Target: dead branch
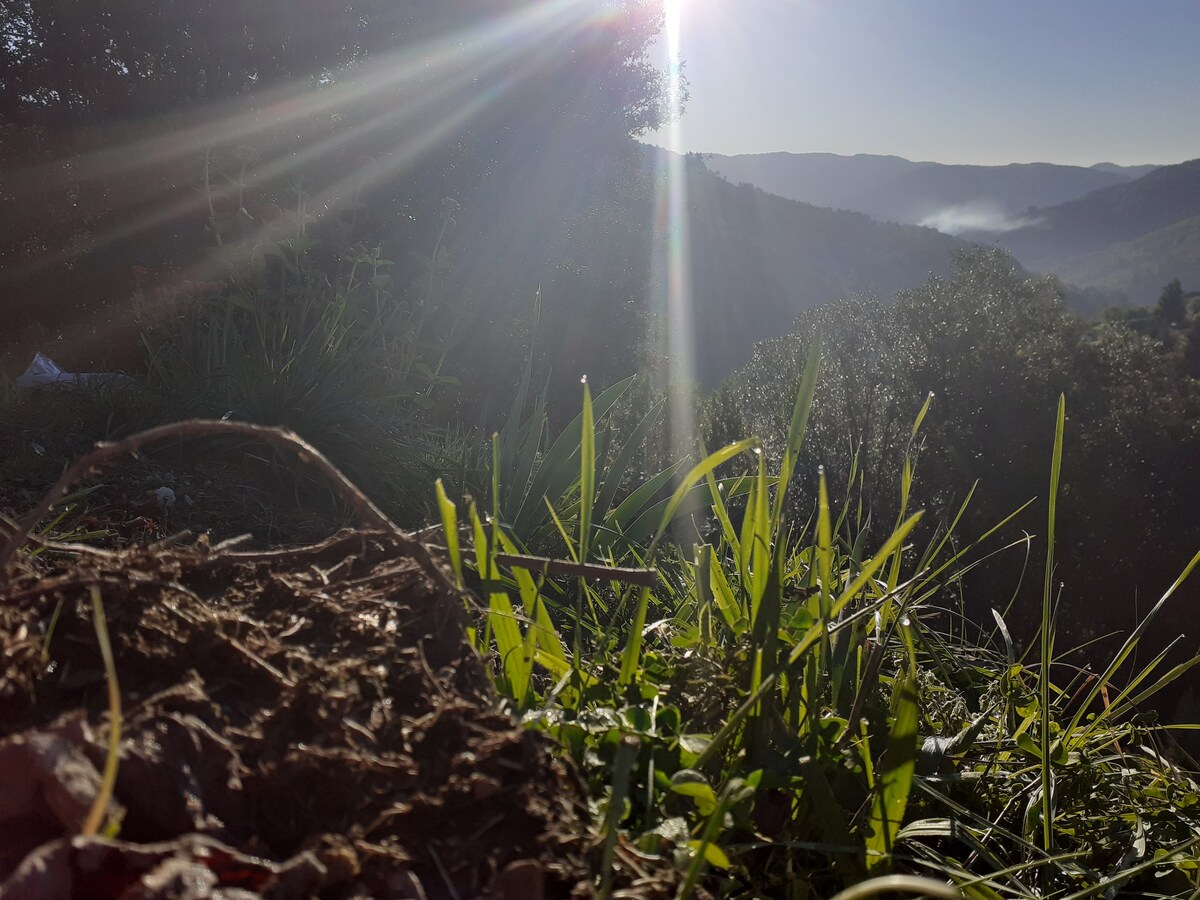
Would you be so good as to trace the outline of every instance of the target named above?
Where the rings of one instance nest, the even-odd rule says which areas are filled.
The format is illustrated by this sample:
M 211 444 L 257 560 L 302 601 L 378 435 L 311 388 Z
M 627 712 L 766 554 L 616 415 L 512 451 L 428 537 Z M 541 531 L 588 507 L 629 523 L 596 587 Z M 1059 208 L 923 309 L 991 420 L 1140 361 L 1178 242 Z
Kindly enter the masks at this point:
M 498 564 L 544 574 L 621 582 L 651 588 L 656 584 L 658 574 L 655 568 L 629 568 L 577 562 L 538 556 L 500 553 L 493 557 Z M 462 547 L 459 554 L 465 559 L 476 561 L 475 550 Z M 428 545 L 430 549 L 443 554 L 448 553 L 448 549 L 438 545 Z
M 299 460 L 314 467 L 355 511 L 365 524 L 392 534 L 398 542 L 440 586 L 456 594 L 457 589 L 423 544 L 407 535 L 380 510 L 375 504 L 317 449 L 290 430 L 231 421 L 188 420 L 151 428 L 115 442 L 98 442 L 93 450 L 77 459 L 63 473 L 34 509 L 26 514 L 0 550 L 0 570 L 4 569 L 15 553 L 53 506 L 73 486 L 87 476 L 99 472 L 121 458 L 135 454 L 148 445 L 164 440 L 216 436 L 239 436 L 295 452 Z

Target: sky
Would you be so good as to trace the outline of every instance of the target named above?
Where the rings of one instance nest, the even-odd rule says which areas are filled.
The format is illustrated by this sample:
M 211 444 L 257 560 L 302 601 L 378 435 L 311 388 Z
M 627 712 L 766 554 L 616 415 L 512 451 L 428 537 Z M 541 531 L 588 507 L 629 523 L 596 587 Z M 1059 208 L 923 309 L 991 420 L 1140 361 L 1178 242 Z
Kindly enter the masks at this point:
M 892 154 L 915 160 L 993 165 L 1015 162 L 1167 164 L 1200 157 L 1200 0 L 682 0 L 679 46 L 691 95 L 679 126 L 679 150 L 728 154 L 781 151 Z M 669 130 L 649 135 L 649 142 L 671 147 Z M 657 51 L 665 63 L 665 39 Z

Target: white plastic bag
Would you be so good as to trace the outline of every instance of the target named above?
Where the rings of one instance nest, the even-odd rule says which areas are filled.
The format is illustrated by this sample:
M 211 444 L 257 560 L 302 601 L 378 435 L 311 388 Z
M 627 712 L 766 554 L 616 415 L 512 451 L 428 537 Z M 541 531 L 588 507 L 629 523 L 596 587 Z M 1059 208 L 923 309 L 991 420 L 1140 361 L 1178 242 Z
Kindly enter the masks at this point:
M 31 388 L 52 385 L 94 385 L 127 379 L 123 375 L 112 373 L 72 373 L 63 371 L 54 361 L 38 351 L 33 360 L 22 375 L 16 381 L 17 388 Z

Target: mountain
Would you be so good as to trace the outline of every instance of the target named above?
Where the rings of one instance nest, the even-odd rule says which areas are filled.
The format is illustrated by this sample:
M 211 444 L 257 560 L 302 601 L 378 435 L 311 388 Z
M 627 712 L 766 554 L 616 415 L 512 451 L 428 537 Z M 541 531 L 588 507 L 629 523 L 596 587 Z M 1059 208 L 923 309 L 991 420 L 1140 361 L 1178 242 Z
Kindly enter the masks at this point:
M 1160 167 L 1161 166 L 1153 164 L 1129 166 L 1123 166 L 1107 162 L 1095 164 L 1090 168 L 1112 173 L 1123 175 L 1131 179 L 1137 179 Z
M 1103 249 L 1069 258 L 1055 264 L 1054 271 L 1066 282 L 1123 293 L 1134 305 L 1152 306 L 1157 300 L 1165 284 L 1177 277 L 1186 285 L 1200 284 L 1200 216 L 1195 216 L 1130 241 L 1114 243 Z
M 846 206 L 883 219 L 927 225 L 954 234 L 975 229 L 1006 231 L 1029 223 L 1025 213 L 1030 207 L 1055 205 L 1081 197 L 1095 190 L 1128 182 L 1127 176 L 1086 168 L 1038 163 L 1001 166 L 931 165 L 906 174 L 886 184 L 865 191 L 850 199 Z
M 1030 206 L 1050 206 L 1076 199 L 1098 189 L 1124 183 L 1141 174 L 1139 167 L 1125 169 L 1107 163 L 1090 168 L 1037 163 L 1000 166 L 951 165 L 912 161 L 895 156 L 773 153 L 731 156 L 711 155 L 704 157 L 709 168 L 734 182 L 747 182 L 775 194 L 803 202 L 861 212 L 883 220 L 932 226 L 950 232 L 987 228 L 996 231 L 1023 225 L 1022 215 Z
M 783 198 L 749 185 L 735 185 L 710 173 L 699 161 L 689 157 L 686 166 L 692 290 L 692 328 L 696 339 L 698 376 L 702 383 L 711 384 L 748 360 L 755 342 L 787 332 L 796 316 L 805 309 L 854 292 L 869 292 L 885 297 L 923 282 L 931 273 L 949 273 L 954 254 L 968 245 L 930 228 L 878 222 L 861 213 L 831 210 Z M 651 155 L 652 164 L 660 166 L 665 150 Z
M 1103 250 L 1115 244 L 1131 242 L 1200 214 L 1200 158 L 1188 162 L 1157 168 L 1141 178 L 1095 191 L 1081 198 L 1055 206 L 1029 211 L 1030 224 L 1003 234 L 988 234 L 983 230 L 969 234 L 974 240 L 990 239 L 1014 253 L 1026 267 L 1053 271 L 1073 258 Z M 1192 251 L 1200 256 L 1200 246 Z
M 829 153 L 808 153 L 800 154 L 778 152 L 773 153 L 726 156 L 705 153 L 704 158 L 709 169 L 735 183 L 748 183 L 773 194 L 819 206 L 849 209 L 848 200 L 864 191 L 880 187 L 898 178 L 933 164 L 914 162 L 900 157 L 863 154 L 845 156 Z

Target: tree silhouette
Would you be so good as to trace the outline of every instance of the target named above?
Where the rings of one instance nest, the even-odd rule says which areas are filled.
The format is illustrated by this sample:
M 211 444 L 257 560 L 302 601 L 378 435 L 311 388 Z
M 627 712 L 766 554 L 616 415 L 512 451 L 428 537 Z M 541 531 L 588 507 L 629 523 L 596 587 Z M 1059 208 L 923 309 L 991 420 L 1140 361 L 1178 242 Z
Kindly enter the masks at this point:
M 1183 289 L 1180 280 L 1176 277 L 1164 287 L 1159 299 L 1156 312 L 1159 319 L 1170 326 L 1178 326 L 1183 324 L 1186 318 L 1186 306 Z

